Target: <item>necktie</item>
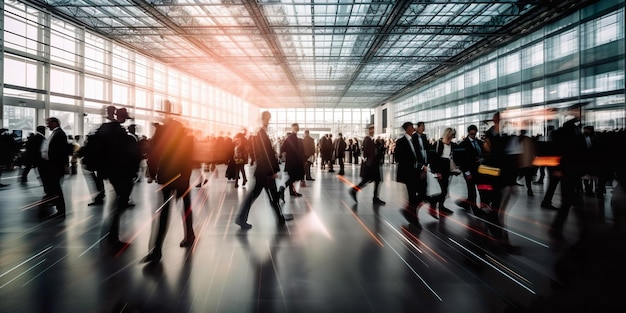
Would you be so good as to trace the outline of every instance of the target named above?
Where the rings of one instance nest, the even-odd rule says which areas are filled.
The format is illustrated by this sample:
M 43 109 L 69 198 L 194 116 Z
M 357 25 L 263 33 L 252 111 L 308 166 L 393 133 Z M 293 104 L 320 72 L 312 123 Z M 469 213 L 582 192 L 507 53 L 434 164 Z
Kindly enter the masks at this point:
M 476 140 L 473 140 L 472 142 L 475 149 L 478 155 L 481 156 L 482 152 L 481 154 L 481 150 L 478 144 L 477 144 Z
M 417 168 L 418 161 L 417 160 L 417 155 L 415 149 L 414 143 L 413 140 L 408 140 L 408 142 L 410 146 L 412 152 L 415 159 L 414 167 Z

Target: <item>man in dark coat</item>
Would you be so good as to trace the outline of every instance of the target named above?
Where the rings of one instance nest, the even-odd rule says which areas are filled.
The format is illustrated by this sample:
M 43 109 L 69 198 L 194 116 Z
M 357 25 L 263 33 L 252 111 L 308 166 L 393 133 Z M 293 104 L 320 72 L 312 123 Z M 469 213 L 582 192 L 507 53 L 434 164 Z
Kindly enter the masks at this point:
M 49 201 L 55 204 L 57 212 L 47 218 L 65 218 L 66 212 L 66 207 L 62 190 L 61 185 L 62 178 L 69 169 L 69 146 L 67 140 L 67 136 L 60 126 L 59 120 L 54 117 L 49 117 L 46 121 L 46 125 L 52 133 L 44 140 L 41 146 L 41 161 L 39 169 L 45 194 L 44 199 L 44 203 Z
M 368 127 L 368 135 L 363 140 L 363 156 L 364 160 L 361 166 L 360 176 L 362 179 L 360 183 L 350 189 L 350 194 L 356 203 L 357 201 L 357 192 L 361 190 L 363 187 L 371 182 L 375 183 L 373 199 L 373 204 L 379 205 L 383 205 L 386 203 L 379 198 L 379 185 L 382 180 L 379 155 L 377 151 L 377 147 L 374 138 L 373 139 L 375 129 L 373 124 Z
M 338 133 L 338 137 L 335 141 L 333 145 L 334 146 L 334 150 L 335 158 L 340 167 L 338 175 L 345 175 L 344 166 L 345 150 L 346 152 L 347 145 L 342 135 L 342 133 Z
M 42 144 L 45 139 L 45 126 L 37 126 L 36 133 L 35 133 L 28 137 L 28 139 L 25 145 L 26 161 L 25 167 L 22 173 L 21 180 L 22 183 L 26 183 L 28 180 L 28 174 L 32 168 L 38 168 L 41 161 L 41 156 L 40 149 Z
M 305 134 L 302 143 L 303 143 L 305 162 L 305 179 L 311 181 L 315 180 L 311 175 L 311 167 L 314 162 L 315 154 L 315 142 L 313 138 L 309 134 L 309 130 L 305 130 Z
M 129 135 L 122 125 L 126 120 L 130 118 L 125 108 L 116 109 L 115 118 L 101 125 L 91 139 L 91 144 L 97 143 L 97 146 L 92 146 L 93 150 L 89 153 L 96 153 L 102 156 L 93 164 L 99 176 L 103 179 L 108 179 L 115 191 L 116 196 L 116 200 L 111 210 L 111 218 L 109 224 L 107 242 L 115 253 L 123 251 L 128 245 L 128 243 L 120 241 L 119 235 L 121 215 L 127 207 L 133 185 L 135 175 L 138 169 L 141 156 L 140 150 L 134 139 Z
M 297 136 L 297 132 L 299 131 L 299 125 L 295 122 L 292 126 L 292 133 L 286 138 L 281 147 L 281 151 L 285 154 L 285 165 L 284 170 L 288 173 L 289 177 L 284 186 L 280 186 L 279 193 L 280 197 L 284 202 L 284 193 L 286 188 L 289 188 L 290 195 L 293 197 L 301 197 L 302 195 L 295 190 L 293 183 L 304 179 L 304 167 L 303 165 L 305 160 L 304 155 L 304 148 Z
M 189 183 L 193 165 L 189 160 L 194 150 L 194 142 L 187 128 L 170 113 L 167 117 L 163 125 L 159 126 L 151 140 L 151 146 L 147 161 L 150 178 L 160 184 L 163 198 L 163 204 L 160 208 L 157 231 L 153 246 L 148 255 L 143 258 L 142 262 L 159 262 L 162 255 L 162 249 L 169 223 L 169 210 L 172 203 L 178 199 L 183 198 L 183 214 L 184 238 L 180 243 L 180 247 L 191 247 L 196 239 L 193 227 L 193 221 Z
M 252 226 L 247 221 L 250 209 L 252 204 L 260 194 L 264 188 L 267 192 L 270 203 L 276 215 L 278 227 L 283 227 L 286 221 L 294 217 L 283 215 L 279 200 L 279 196 L 276 184 L 276 179 L 279 169 L 278 159 L 272 146 L 272 142 L 267 133 L 267 128 L 272 115 L 268 110 L 261 113 L 262 125 L 257 134 L 252 142 L 256 163 L 256 168 L 254 174 L 256 182 L 252 191 L 248 193 L 241 206 L 234 222 L 240 226 L 242 230 L 249 230 Z
M 478 168 L 483 160 L 483 141 L 476 137 L 478 129 L 474 124 L 467 127 L 467 136 L 459 145 L 462 152 L 459 153 L 458 162 L 465 180 L 467 189 L 467 199 L 457 202 L 458 205 L 468 211 L 478 209 L 477 200 L 476 178 L 478 177 Z
M 425 179 L 427 169 L 423 155 L 419 152 L 418 145 L 415 141 L 414 135 L 415 131 L 413 124 L 410 122 L 406 122 L 401 126 L 405 132 L 402 137 L 396 139 L 395 154 L 395 158 L 397 165 L 396 181 L 405 184 L 408 195 L 408 205 L 403 209 L 401 209 L 401 213 L 406 219 L 410 223 L 416 227 L 421 228 L 417 213 L 419 206 L 418 187 L 420 179 Z

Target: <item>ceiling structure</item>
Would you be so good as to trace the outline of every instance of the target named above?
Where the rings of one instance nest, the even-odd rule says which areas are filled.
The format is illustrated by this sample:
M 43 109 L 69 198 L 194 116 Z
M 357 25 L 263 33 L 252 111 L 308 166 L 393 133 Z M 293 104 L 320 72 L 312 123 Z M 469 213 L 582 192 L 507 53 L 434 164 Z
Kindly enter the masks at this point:
M 416 0 L 410 1 L 368 0 L 101 0 L 26 0 L 20 1 L 42 8 L 113 40 L 229 91 L 263 108 L 361 108 L 374 107 L 401 96 L 490 50 L 593 1 L 559 0 L 473 0 Z

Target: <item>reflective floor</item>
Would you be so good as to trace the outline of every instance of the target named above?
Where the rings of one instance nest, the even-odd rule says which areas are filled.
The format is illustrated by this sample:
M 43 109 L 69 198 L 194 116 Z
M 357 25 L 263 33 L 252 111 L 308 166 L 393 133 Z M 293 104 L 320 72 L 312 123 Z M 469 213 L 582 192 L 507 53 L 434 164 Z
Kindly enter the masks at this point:
M 446 205 L 456 213 L 440 220 L 432 219 L 424 206 L 418 214 L 424 230 L 409 229 L 399 212 L 407 197 L 404 186 L 395 182 L 395 165 L 385 164 L 380 197 L 387 202 L 384 206 L 372 205 L 372 183 L 358 194 L 358 205 L 348 194 L 349 185 L 359 182 L 357 166 L 347 164 L 345 176 L 341 177 L 315 167 L 314 180 L 299 188 L 303 198 L 291 198 L 287 192 L 284 210 L 295 215 L 285 228 L 277 228 L 272 210 L 263 192 L 253 205 L 249 220 L 254 228 L 244 233 L 232 222 L 241 200 L 254 182 L 238 188 L 224 177 L 225 165 L 208 174 L 208 185 L 191 190 L 197 240 L 192 248 L 179 248 L 183 234 L 180 214 L 182 203 L 175 203 L 161 263 L 154 266 L 138 262 L 148 251 L 154 213 L 159 208 L 158 185 L 142 181 L 135 185 L 131 200 L 137 205 L 124 212 L 121 239 L 132 244 L 118 256 L 110 253 L 102 246 L 112 197 L 107 196 L 105 206 L 86 206 L 91 201 L 89 177 L 81 173 L 67 177 L 63 184 L 68 210 L 66 220 L 39 221 L 35 204 L 40 199 L 43 191 L 33 171 L 27 184 L 17 183 L 18 170 L 3 173 L 1 181 L 12 185 L 0 188 L 0 312 L 620 312 L 626 308 L 621 298 L 626 277 L 626 247 L 623 232 L 615 231 L 610 203 L 615 188 L 609 187 L 604 199 L 580 196 L 590 233 L 585 242 L 574 246 L 579 236 L 577 215 L 571 214 L 566 225 L 563 240 L 550 239 L 546 231 L 556 212 L 539 208 L 547 185 L 533 185 L 535 197 L 527 196 L 525 187 L 518 187 L 509 204 L 506 218 L 511 242 L 522 249 L 516 256 L 494 248 L 493 241 L 483 233 L 485 225 L 453 203 L 466 195 L 463 179 L 454 176 Z M 196 171 L 191 180 L 197 182 L 200 172 Z M 112 186 L 107 186 L 107 195 L 113 195 Z M 558 191 L 552 204 L 559 205 Z

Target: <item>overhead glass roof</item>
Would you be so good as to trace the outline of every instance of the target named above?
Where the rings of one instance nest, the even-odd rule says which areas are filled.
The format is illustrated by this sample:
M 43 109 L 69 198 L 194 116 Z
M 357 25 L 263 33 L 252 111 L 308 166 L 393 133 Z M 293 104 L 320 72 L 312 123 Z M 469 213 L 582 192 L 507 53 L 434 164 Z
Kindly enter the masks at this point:
M 571 0 L 553 1 L 479 0 L 475 1 L 443 0 L 388 1 L 380 0 L 90 0 L 25 0 L 24 2 L 47 9 L 103 35 L 236 94 L 243 95 L 261 107 L 295 107 L 356 108 L 376 106 L 417 86 L 435 72 L 440 73 L 476 55 L 476 47 L 505 41 L 586 2 Z

